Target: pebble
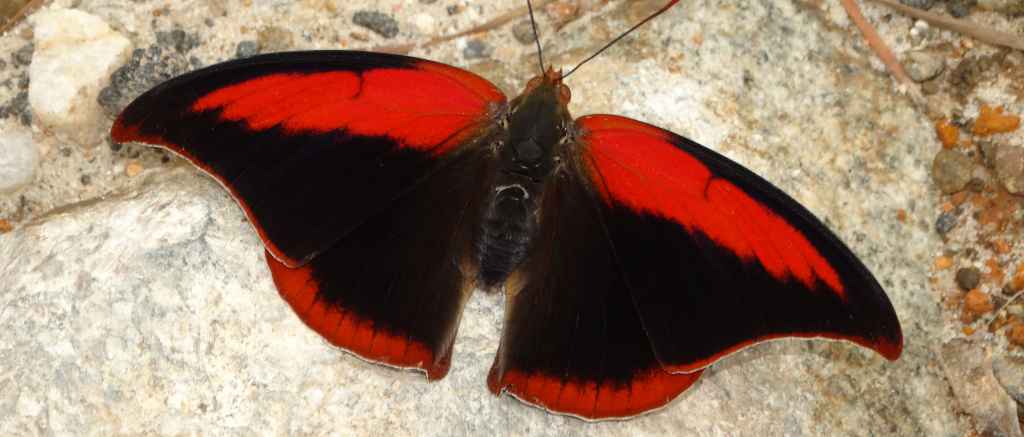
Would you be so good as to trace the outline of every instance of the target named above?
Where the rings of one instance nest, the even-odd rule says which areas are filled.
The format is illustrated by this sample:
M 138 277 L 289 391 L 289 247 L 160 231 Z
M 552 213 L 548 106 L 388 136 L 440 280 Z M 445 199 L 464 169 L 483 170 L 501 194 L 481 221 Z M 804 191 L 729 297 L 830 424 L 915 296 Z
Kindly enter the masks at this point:
M 467 42 L 462 55 L 467 59 L 475 59 L 488 58 L 494 50 L 483 41 L 479 39 L 472 39 Z
M 54 8 L 41 10 L 32 16 L 35 49 L 29 69 L 30 80 L 28 98 L 35 120 L 57 133 L 81 144 L 92 144 L 99 141 L 105 133 L 101 107 L 97 100 L 106 78 L 129 58 L 130 48 L 129 40 L 114 30 L 99 17 L 78 10 Z
M 975 135 L 984 136 L 1000 133 L 1005 133 L 1015 131 L 1020 125 L 1020 117 L 1014 114 L 1006 114 L 1002 106 L 993 108 L 987 105 L 981 105 L 979 116 L 975 122 L 972 131 Z
M 33 141 L 31 133 L 24 129 L 6 123 L 0 125 L 0 192 L 12 192 L 31 182 L 34 177 L 38 160 L 38 151 Z
M 14 226 L 8 221 L 3 219 L 0 219 L 0 234 L 7 233 L 13 230 Z
M 938 187 L 943 193 L 950 194 L 960 191 L 965 187 L 972 177 L 973 163 L 970 158 L 955 150 L 951 149 L 942 149 L 937 154 L 933 162 L 932 171 L 932 176 L 934 181 Z
M 979 269 L 972 267 L 965 267 L 957 270 L 955 277 L 957 283 L 960 288 L 965 291 L 971 290 L 978 286 L 981 277 L 981 273 Z
M 949 14 L 956 18 L 961 18 L 967 16 L 970 12 L 971 8 L 977 4 L 976 0 L 947 0 L 946 5 L 946 9 Z
M 997 148 L 994 161 L 995 167 L 995 172 L 999 181 L 1006 190 L 1013 194 L 1024 194 L 1024 147 L 1013 146 L 1005 144 L 1000 144 Z
M 398 35 L 399 31 L 398 22 L 393 18 L 383 13 L 375 11 L 367 11 L 358 11 L 353 14 L 352 20 L 354 24 L 364 27 L 380 35 L 385 38 L 392 38 Z
M 130 161 L 125 167 L 125 173 L 128 177 L 132 177 L 136 176 L 142 172 L 144 168 L 139 162 L 135 161 Z
M 436 20 L 430 14 L 424 13 L 414 15 L 411 20 L 417 31 L 422 34 L 433 34 L 436 30 Z
M 513 35 L 518 42 L 522 44 L 532 44 L 535 40 L 535 36 L 531 22 L 528 20 L 521 20 L 511 27 Z
M 992 311 L 995 307 L 991 297 L 987 294 L 977 289 L 973 289 L 964 296 L 964 309 L 971 321 L 975 320 L 982 315 Z
M 157 43 L 162 46 L 171 47 L 180 53 L 188 52 L 199 45 L 199 41 L 196 35 L 187 33 L 181 29 L 175 29 L 170 31 L 158 31 L 156 34 Z
M 899 3 L 916 8 L 926 10 L 930 9 L 935 5 L 936 0 L 900 0 Z
M 242 41 L 237 44 L 236 49 L 235 58 L 247 58 L 255 55 L 259 53 L 260 49 L 258 42 L 254 40 L 245 40 L 247 41 Z
M 1009 342 L 1017 346 L 1024 347 L 1024 323 L 1020 322 L 1015 322 L 1012 326 L 1008 331 L 1007 335 Z
M 946 234 L 956 227 L 957 223 L 957 216 L 951 212 L 942 212 L 938 217 L 935 224 L 935 229 L 938 234 L 942 235 Z
M 294 38 L 292 32 L 284 28 L 276 26 L 264 26 L 257 33 L 257 45 L 259 51 L 268 52 L 277 52 L 291 49 L 294 45 Z
M 940 54 L 930 51 L 919 50 L 907 53 L 904 62 L 904 66 L 908 75 L 916 82 L 921 83 L 938 77 L 945 70 L 945 60 Z
M 28 91 L 24 90 L 16 94 L 15 97 L 6 103 L 0 106 L 0 118 L 5 118 L 15 116 L 20 121 L 22 125 L 27 126 L 31 125 L 32 113 L 28 101 Z
M 15 51 L 12 55 L 12 61 L 15 66 L 25 66 L 30 64 L 33 56 L 34 48 L 34 44 L 30 43 Z

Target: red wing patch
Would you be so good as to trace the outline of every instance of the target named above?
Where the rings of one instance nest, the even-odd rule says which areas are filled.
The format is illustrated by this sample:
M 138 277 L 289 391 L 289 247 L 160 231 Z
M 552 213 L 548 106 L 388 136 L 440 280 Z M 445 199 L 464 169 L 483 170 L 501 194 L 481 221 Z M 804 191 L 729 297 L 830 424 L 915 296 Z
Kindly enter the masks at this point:
M 649 213 L 675 221 L 689 230 L 702 232 L 716 243 L 733 251 L 741 258 L 758 261 L 767 271 L 779 280 L 793 278 L 813 289 L 815 279 L 822 281 L 839 296 L 844 296 L 844 287 L 836 272 L 809 241 L 791 224 L 749 196 L 731 182 L 715 175 L 698 159 L 671 145 L 664 131 L 617 116 L 600 115 L 580 118 L 578 125 L 584 129 L 583 141 L 591 158 L 591 174 L 606 202 L 618 202 L 636 211 Z
M 489 112 L 488 104 L 505 101 L 503 94 L 488 82 L 464 71 L 431 62 L 421 61 L 412 68 L 381 68 L 361 72 L 341 71 L 306 73 L 279 73 L 252 79 L 214 91 L 200 98 L 190 108 L 196 112 L 220 110 L 222 119 L 244 123 L 251 130 L 266 130 L 277 126 L 289 133 L 324 133 L 343 129 L 350 135 L 373 136 L 388 136 L 406 147 L 441 154 L 459 142 L 448 139 L 479 121 L 481 117 Z
M 638 375 L 627 384 L 608 382 L 603 383 L 591 382 L 569 381 L 537 373 L 529 374 L 514 370 L 506 371 L 502 377 L 492 369 L 488 379 L 488 388 L 496 395 L 506 392 L 525 402 L 553 411 L 572 415 L 590 420 L 631 417 L 666 405 L 698 380 L 702 372 L 672 374 L 660 369 L 653 369 Z
M 334 345 L 350 351 L 367 360 L 401 368 L 419 369 L 425 372 L 429 380 L 438 380 L 446 375 L 450 366 L 451 348 L 442 357 L 435 357 L 430 348 L 405 336 L 395 334 L 375 327 L 374 322 L 346 309 L 325 303 L 317 298 L 320 288 L 318 282 L 314 279 L 311 267 L 290 268 L 278 261 L 268 253 L 266 258 L 279 293 L 289 304 L 304 323 Z

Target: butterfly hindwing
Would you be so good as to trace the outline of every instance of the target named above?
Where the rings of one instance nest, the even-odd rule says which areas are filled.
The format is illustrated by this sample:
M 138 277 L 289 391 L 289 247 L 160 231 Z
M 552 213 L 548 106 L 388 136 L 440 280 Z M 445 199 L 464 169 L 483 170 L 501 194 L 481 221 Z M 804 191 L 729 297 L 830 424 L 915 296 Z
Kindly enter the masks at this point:
M 487 81 L 463 70 L 433 62 L 396 55 L 349 51 L 283 52 L 227 62 L 171 79 L 141 96 L 128 106 L 113 125 L 112 138 L 119 142 L 134 141 L 159 145 L 187 158 L 226 186 L 242 206 L 272 255 L 291 267 L 303 264 L 374 214 L 383 210 L 397 197 L 445 165 L 469 141 L 480 136 L 506 101 L 504 95 Z
M 686 372 L 701 369 L 725 355 L 756 342 L 781 337 L 818 337 L 848 340 L 873 349 L 891 360 L 899 356 L 902 348 L 902 336 L 896 314 L 878 283 L 850 250 L 807 210 L 763 179 L 714 152 L 676 134 L 620 116 L 595 115 L 577 119 L 585 176 L 598 194 L 602 220 L 643 325 L 660 363 L 668 370 Z
M 267 247 L 267 260 L 279 292 L 305 323 L 329 341 L 373 362 L 424 370 L 430 379 L 442 378 L 448 370 L 452 345 L 464 301 L 473 288 L 476 275 L 471 239 L 496 161 L 489 144 L 495 137 L 494 117 L 505 105 L 505 96 L 486 80 L 454 67 L 403 56 L 346 51 L 280 53 L 227 62 L 175 78 L 155 88 L 131 103 L 115 122 L 111 136 L 118 142 L 135 141 L 161 146 L 183 156 L 221 182 L 241 205 Z
M 663 370 L 656 359 L 628 290 L 603 231 L 595 204 L 575 172 L 559 171 L 548 184 L 541 203 L 539 229 L 525 264 L 511 276 L 506 286 L 508 297 L 502 343 L 488 379 L 489 388 L 496 394 L 507 392 L 522 400 L 553 411 L 590 419 L 632 416 L 664 405 L 696 381 L 700 373 L 671 374 Z
M 472 248 L 473 235 L 480 216 L 479 204 L 489 191 L 485 182 L 493 175 L 493 160 L 488 148 L 475 147 L 395 201 L 390 208 L 373 216 L 300 268 L 288 268 L 268 254 L 267 259 L 279 291 L 305 323 L 331 342 L 369 360 L 398 367 L 423 369 L 430 379 L 439 379 L 447 373 L 463 304 L 475 287 L 476 269 Z

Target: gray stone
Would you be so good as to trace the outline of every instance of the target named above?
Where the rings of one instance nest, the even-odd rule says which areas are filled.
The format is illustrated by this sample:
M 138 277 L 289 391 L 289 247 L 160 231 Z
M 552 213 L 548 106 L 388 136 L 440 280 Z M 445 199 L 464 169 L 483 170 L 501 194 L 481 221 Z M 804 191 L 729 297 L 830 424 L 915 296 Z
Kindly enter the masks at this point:
M 974 164 L 971 159 L 956 150 L 950 149 L 942 149 L 936 155 L 933 162 L 932 171 L 932 177 L 934 182 L 943 193 L 954 193 L 963 190 L 972 177 L 972 173 Z
M 941 235 L 944 235 L 950 231 L 956 226 L 957 222 L 957 217 L 955 213 L 949 212 L 942 212 L 938 217 L 935 224 L 935 231 Z
M 942 346 L 941 363 L 954 393 L 958 399 L 963 410 L 972 416 L 977 424 L 981 435 L 994 435 L 1010 437 L 1021 437 L 1022 433 L 1017 417 L 1017 408 L 1014 401 L 999 384 L 993 371 L 993 363 L 987 346 L 965 339 L 954 339 Z
M 364 11 L 354 12 L 352 19 L 353 23 L 366 28 L 385 38 L 392 38 L 398 35 L 399 31 L 398 22 L 392 17 L 386 14 L 376 11 Z
M 245 58 L 253 56 L 259 53 L 260 47 L 257 41 L 253 40 L 245 40 L 247 41 L 242 41 L 237 44 L 236 49 L 235 58 Z
M 999 144 L 995 153 L 996 157 L 994 160 L 995 168 L 995 172 L 999 181 L 1007 191 L 1016 194 L 1024 194 L 1024 147 L 1014 146 L 1003 144 Z
M 938 53 L 930 51 L 914 51 L 906 54 L 904 65 L 909 76 L 916 82 L 924 82 L 933 79 L 942 73 L 945 68 L 945 61 L 942 55 Z
M 483 41 L 479 39 L 471 39 L 466 42 L 466 45 L 463 51 L 463 56 L 467 59 L 478 59 L 490 57 L 493 49 Z
M 534 30 L 530 20 L 522 20 L 512 25 L 512 32 L 515 39 L 522 44 L 533 44 L 535 40 Z

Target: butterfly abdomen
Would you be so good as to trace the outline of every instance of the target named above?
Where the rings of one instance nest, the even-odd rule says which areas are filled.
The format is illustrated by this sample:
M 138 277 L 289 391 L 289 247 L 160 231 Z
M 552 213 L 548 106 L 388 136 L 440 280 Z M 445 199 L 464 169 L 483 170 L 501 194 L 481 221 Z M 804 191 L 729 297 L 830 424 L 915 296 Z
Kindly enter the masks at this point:
M 502 283 L 515 268 L 519 266 L 526 257 L 530 242 L 536 229 L 536 221 L 535 216 L 536 206 L 528 185 L 516 183 L 503 184 L 499 182 L 512 182 L 499 177 L 499 181 L 483 215 L 483 219 L 477 244 L 477 252 L 479 256 L 479 279 L 483 288 L 489 289 Z

